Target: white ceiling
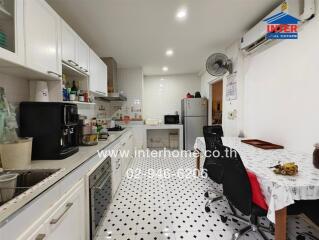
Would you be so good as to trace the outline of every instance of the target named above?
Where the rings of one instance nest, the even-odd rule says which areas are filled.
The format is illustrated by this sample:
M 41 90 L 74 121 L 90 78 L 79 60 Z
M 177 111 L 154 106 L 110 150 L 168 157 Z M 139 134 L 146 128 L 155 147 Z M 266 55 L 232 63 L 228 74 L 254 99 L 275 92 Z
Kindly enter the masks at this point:
M 206 59 L 210 54 L 225 48 L 235 40 L 240 38 L 243 32 L 253 25 L 268 13 L 281 0 L 190 0 L 186 1 L 176 0 L 47 0 L 51 5 L 101 57 L 112 56 L 116 59 L 120 67 L 143 67 L 144 75 L 163 75 L 162 67 L 166 65 L 169 69 L 166 74 L 195 73 L 203 69 Z M 182 7 L 187 7 L 188 17 L 182 22 L 175 20 L 176 11 Z M 164 54 L 167 48 L 174 48 L 174 56 L 169 58 Z

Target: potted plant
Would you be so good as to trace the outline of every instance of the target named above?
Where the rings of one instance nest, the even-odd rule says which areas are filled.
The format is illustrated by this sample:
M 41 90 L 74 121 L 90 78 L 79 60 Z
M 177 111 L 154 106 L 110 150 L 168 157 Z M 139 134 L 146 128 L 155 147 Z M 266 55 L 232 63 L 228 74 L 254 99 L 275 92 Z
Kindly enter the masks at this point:
M 4 88 L 0 88 L 0 150 L 1 164 L 4 169 L 21 169 L 28 168 L 31 163 L 32 138 L 22 139 L 17 136 L 16 130 L 18 126 L 16 118 L 15 109 L 12 105 L 8 103 L 5 93 Z

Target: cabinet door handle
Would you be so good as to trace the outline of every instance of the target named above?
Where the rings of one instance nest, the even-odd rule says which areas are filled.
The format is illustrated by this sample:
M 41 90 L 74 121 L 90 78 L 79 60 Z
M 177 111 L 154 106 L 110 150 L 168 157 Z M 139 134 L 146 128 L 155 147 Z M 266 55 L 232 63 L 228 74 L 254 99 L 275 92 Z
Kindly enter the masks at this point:
M 117 164 L 116 170 L 120 168 L 120 160 L 122 159 L 118 159 Z
M 62 75 L 57 73 L 53 71 L 48 71 L 47 73 L 49 74 L 58 76 L 60 79 L 62 76 Z
M 67 203 L 65 207 L 65 209 L 59 217 L 51 220 L 50 223 L 52 225 L 57 224 L 61 219 L 73 205 L 73 203 Z
M 88 70 L 82 67 L 79 67 L 79 69 L 83 72 L 88 73 Z
M 72 60 L 68 60 L 68 62 L 72 64 L 72 65 L 79 66 L 77 63 Z
M 46 235 L 47 234 L 38 234 L 35 239 L 36 240 L 41 240 L 45 239 Z
M 94 187 L 93 188 L 98 190 L 102 190 L 102 189 L 107 181 L 109 180 L 110 176 L 111 175 L 107 175 L 107 177 L 105 177 L 105 179 L 98 185 L 100 186 Z
M 96 90 L 97 93 L 101 93 L 101 94 L 105 95 L 105 92 L 100 91 Z

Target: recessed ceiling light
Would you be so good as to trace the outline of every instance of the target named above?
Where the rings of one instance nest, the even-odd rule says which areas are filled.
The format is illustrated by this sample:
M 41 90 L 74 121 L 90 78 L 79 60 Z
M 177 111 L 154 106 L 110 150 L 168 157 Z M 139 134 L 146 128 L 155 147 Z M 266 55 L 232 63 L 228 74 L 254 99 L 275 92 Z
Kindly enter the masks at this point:
M 168 70 L 168 67 L 166 66 L 165 66 L 161 69 L 165 72 L 169 71 Z
M 180 9 L 177 11 L 176 18 L 180 20 L 182 20 L 186 18 L 187 14 L 187 10 L 185 8 L 181 8 L 183 9 Z
M 168 49 L 166 52 L 166 56 L 172 56 L 174 53 L 175 52 L 171 49 Z

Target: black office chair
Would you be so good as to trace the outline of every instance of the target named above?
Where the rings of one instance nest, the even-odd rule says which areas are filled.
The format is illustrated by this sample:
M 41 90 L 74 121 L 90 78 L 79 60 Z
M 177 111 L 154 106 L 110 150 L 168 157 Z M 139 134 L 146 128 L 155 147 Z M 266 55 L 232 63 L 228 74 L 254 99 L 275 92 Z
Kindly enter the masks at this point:
M 213 180 L 215 183 L 220 184 L 222 183 L 222 168 L 220 162 L 220 158 L 212 154 L 215 151 L 219 151 L 219 147 L 223 145 L 221 137 L 223 136 L 223 131 L 220 125 L 215 125 L 213 126 L 206 126 L 203 128 L 203 132 L 206 146 L 206 150 L 209 151 L 211 156 L 206 157 L 204 164 L 204 169 L 206 169 L 209 178 Z M 217 192 L 213 190 L 207 190 L 209 191 L 205 192 L 205 197 L 209 199 L 208 200 L 205 205 L 205 210 L 206 212 L 210 212 L 210 204 L 217 201 L 221 200 L 224 196 L 219 192 Z M 218 197 L 210 197 L 210 193 L 214 193 Z
M 229 203 L 232 211 L 236 213 L 236 209 L 246 216 L 250 216 L 249 220 L 244 219 L 236 214 L 228 214 L 228 216 L 222 216 L 222 221 L 226 222 L 229 216 L 230 217 L 235 220 L 248 224 L 246 227 L 233 234 L 233 240 L 237 240 L 247 233 L 253 231 L 260 235 L 263 239 L 268 240 L 268 238 L 264 232 L 274 233 L 273 225 L 270 224 L 269 228 L 262 226 L 258 223 L 258 218 L 267 215 L 267 212 L 263 209 L 256 205 L 252 201 L 252 195 L 251 186 L 247 172 L 240 157 L 240 156 L 236 150 L 228 148 L 228 152 L 232 153 L 227 155 L 226 147 L 224 147 L 224 159 L 223 164 L 224 168 L 223 173 L 223 179 L 222 183 L 223 187 L 223 193 Z

